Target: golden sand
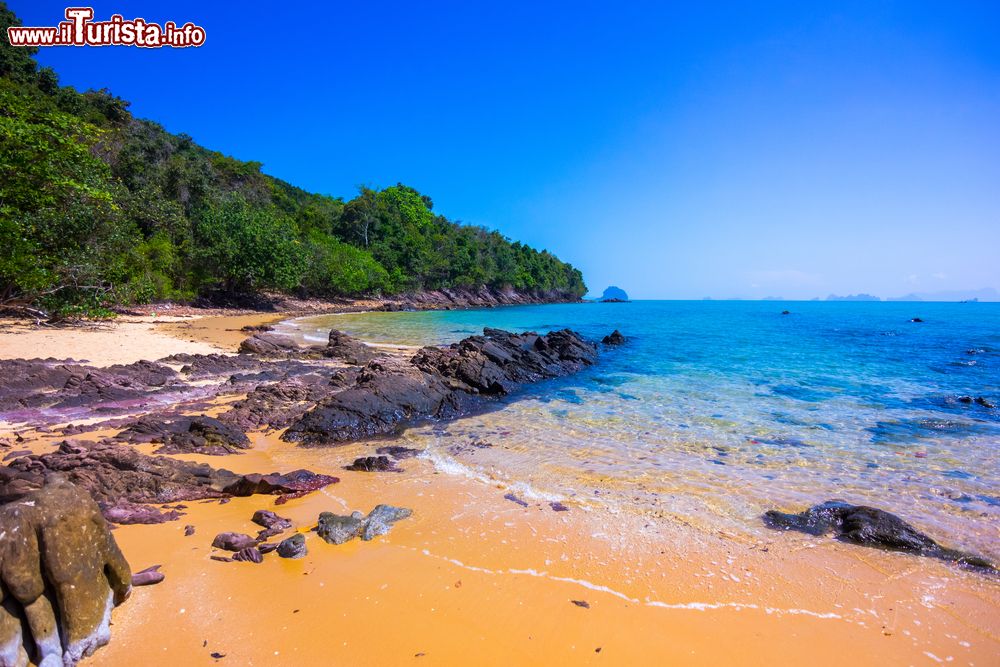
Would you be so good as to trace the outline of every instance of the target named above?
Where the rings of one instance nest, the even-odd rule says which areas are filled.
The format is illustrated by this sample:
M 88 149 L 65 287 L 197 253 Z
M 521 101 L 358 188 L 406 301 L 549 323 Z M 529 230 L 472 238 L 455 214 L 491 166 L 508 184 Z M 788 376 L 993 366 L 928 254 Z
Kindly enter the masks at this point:
M 527 509 L 504 498 L 506 490 L 490 482 L 440 472 L 425 458 L 402 461 L 403 473 L 359 473 L 341 469 L 356 457 L 372 453 L 372 444 L 313 450 L 281 442 L 275 434 L 255 434 L 253 450 L 228 457 L 185 456 L 244 473 L 303 468 L 340 476 L 340 483 L 278 507 L 266 496 L 187 504 L 186 517 L 163 525 L 119 527 L 114 533 L 134 570 L 162 563 L 165 582 L 133 591 L 132 598 L 113 612 L 112 643 L 95 654 L 89 665 L 394 665 L 398 664 L 495 665 L 607 664 L 612 665 L 1000 665 L 1000 583 L 935 561 L 787 533 L 761 532 L 757 539 L 709 532 L 675 519 L 593 509 L 568 503 L 569 512 L 554 512 L 547 502 L 527 498 Z M 293 519 L 297 530 L 309 531 L 321 511 L 367 511 L 380 502 L 414 510 L 386 536 L 334 546 L 307 532 L 308 556 L 288 561 L 270 553 L 261 564 L 212 561 L 212 538 L 223 531 L 257 532 L 249 517 L 263 507 Z M 219 318 L 184 330 L 190 344 L 234 349 L 228 335 L 248 322 Z M 152 325 L 131 329 L 127 346 L 150 350 L 166 336 L 179 352 L 185 345 Z M 70 351 L 91 332 L 67 331 L 52 356 L 86 356 Z M 41 356 L 21 352 L 3 336 L 3 356 Z M 52 438 L 31 443 L 31 450 L 52 447 Z M 100 359 L 126 359 L 119 349 Z M 187 524 L 195 526 L 195 535 L 183 535 Z

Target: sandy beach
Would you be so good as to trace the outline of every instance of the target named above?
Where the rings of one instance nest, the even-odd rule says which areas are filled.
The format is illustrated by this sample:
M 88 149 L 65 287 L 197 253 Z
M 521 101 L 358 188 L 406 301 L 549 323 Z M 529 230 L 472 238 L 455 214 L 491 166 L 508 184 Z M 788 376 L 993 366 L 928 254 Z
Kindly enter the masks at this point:
M 670 519 L 639 513 L 599 511 L 583 503 L 566 502 L 567 511 L 555 511 L 548 501 L 525 497 L 526 507 L 505 498 L 504 483 L 445 473 L 423 457 L 403 461 L 401 473 L 351 472 L 342 467 L 373 449 L 367 442 L 336 448 L 305 448 L 278 440 L 279 433 L 253 433 L 250 451 L 226 457 L 178 455 L 241 472 L 303 468 L 340 477 L 340 483 L 277 507 L 265 496 L 188 503 L 180 520 L 158 525 L 122 525 L 113 533 L 135 571 L 159 563 L 167 580 L 155 586 L 135 589 L 130 600 L 113 611 L 112 642 L 89 660 L 89 664 L 398 664 L 414 660 L 419 664 L 845 664 L 995 664 L 1000 646 L 1000 585 L 992 579 L 935 561 L 776 532 L 767 541 L 710 532 Z M 88 359 L 97 364 L 124 363 L 174 352 L 232 351 L 245 334 L 238 329 L 281 317 L 270 314 L 199 318 L 130 318 L 99 328 L 47 330 L 12 325 L 0 337 L 0 355 L 11 358 L 47 355 Z M 308 555 L 299 561 L 269 557 L 261 564 L 211 561 L 213 536 L 224 531 L 255 532 L 249 517 L 258 509 L 271 509 L 293 521 L 293 530 L 305 533 Z M 413 509 L 413 516 L 376 540 L 332 546 L 310 532 L 320 511 L 367 511 L 381 502 Z M 21 445 L 38 452 L 50 449 L 59 438 L 38 434 Z

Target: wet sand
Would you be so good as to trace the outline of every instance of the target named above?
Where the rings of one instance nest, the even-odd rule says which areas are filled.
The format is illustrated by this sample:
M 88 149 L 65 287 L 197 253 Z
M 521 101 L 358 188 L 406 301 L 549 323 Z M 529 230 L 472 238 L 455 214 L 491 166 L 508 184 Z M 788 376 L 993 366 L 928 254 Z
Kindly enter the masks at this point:
M 569 511 L 555 512 L 548 503 L 525 497 L 527 508 L 505 499 L 502 485 L 438 471 L 429 459 L 404 460 L 404 473 L 360 473 L 341 469 L 356 457 L 372 453 L 373 444 L 311 450 L 279 441 L 276 434 L 253 434 L 254 448 L 244 454 L 221 457 L 183 456 L 240 472 L 286 471 L 302 467 L 339 476 L 341 483 L 277 507 L 269 497 L 236 498 L 226 504 L 189 502 L 186 517 L 163 525 L 119 527 L 114 534 L 134 570 L 162 563 L 166 581 L 139 589 L 113 613 L 112 641 L 86 663 L 97 665 L 220 664 L 275 665 L 330 664 L 520 664 L 841 665 L 997 665 L 1000 645 L 1000 582 L 938 562 L 791 534 L 765 532 L 760 538 L 709 532 L 674 518 L 598 510 L 566 501 Z M 414 510 L 386 536 L 334 546 L 307 532 L 308 556 L 288 561 L 270 553 L 261 564 L 211 561 L 213 536 L 223 531 L 257 532 L 249 517 L 263 507 L 293 519 L 297 530 L 309 531 L 321 511 L 367 511 L 380 502 Z M 185 332 L 198 345 L 228 347 L 223 337 L 249 323 L 221 318 Z M 127 345 L 149 350 L 164 337 L 180 352 L 185 344 L 151 325 L 131 330 Z M 78 357 L 63 341 L 47 354 Z M 194 536 L 183 536 L 187 523 L 197 527 Z M 30 449 L 52 446 L 38 441 Z
M 998 654 L 1000 588 L 995 583 L 937 562 L 819 540 L 799 541 L 778 533 L 763 541 L 736 541 L 671 522 L 627 514 L 608 516 L 570 505 L 567 512 L 554 512 L 546 502 L 530 501 L 527 509 L 504 498 L 504 489 L 436 471 L 428 460 L 403 461 L 404 473 L 358 473 L 337 469 L 371 448 L 359 445 L 328 450 L 302 449 L 259 435 L 251 453 L 223 458 L 193 457 L 240 471 L 303 467 L 340 475 L 342 483 L 276 508 L 268 497 L 237 498 L 226 504 L 192 503 L 182 520 L 159 526 L 124 526 L 115 535 L 135 570 L 160 562 L 167 579 L 157 586 L 137 589 L 129 602 L 114 611 L 113 642 L 94 657 L 93 664 L 208 664 L 214 651 L 236 664 L 397 664 L 419 659 L 419 664 L 815 664 L 934 664 L 991 665 Z M 307 533 L 308 556 L 295 562 L 268 555 L 262 565 L 210 561 L 212 538 L 220 531 L 256 532 L 249 516 L 266 507 L 292 519 L 299 530 L 312 528 L 320 511 L 367 511 L 380 502 L 413 508 L 414 516 L 395 525 L 389 536 L 334 547 Z M 184 537 L 185 524 L 197 526 L 194 536 Z

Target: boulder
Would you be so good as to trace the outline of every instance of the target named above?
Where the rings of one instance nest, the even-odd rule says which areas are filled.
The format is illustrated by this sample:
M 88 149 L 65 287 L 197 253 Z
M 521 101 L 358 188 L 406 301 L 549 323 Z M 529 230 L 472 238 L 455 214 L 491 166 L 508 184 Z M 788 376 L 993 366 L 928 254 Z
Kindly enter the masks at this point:
M 133 443 L 158 443 L 162 445 L 156 452 L 165 454 L 186 453 L 195 453 L 213 455 L 222 455 L 236 453 L 251 447 L 251 442 L 244 432 L 217 419 L 203 415 L 197 416 L 164 418 L 153 416 L 145 416 L 138 419 L 117 435 L 115 439 Z
M 842 541 L 894 551 L 899 551 L 951 561 L 974 568 L 995 571 L 994 566 L 988 561 L 978 556 L 946 548 L 895 515 L 877 508 L 852 505 L 840 500 L 830 500 L 797 514 L 782 513 L 773 510 L 765 513 L 764 522 L 770 528 L 803 532 L 814 536 L 831 535 Z
M 225 532 L 217 535 L 212 542 L 212 547 L 224 550 L 237 552 L 244 549 L 257 546 L 258 540 L 246 534 L 234 532 Z
M 124 601 L 131 592 L 131 571 L 97 505 L 87 492 L 67 481 L 64 476 L 51 475 L 42 487 L 0 507 L 0 569 L 3 604 L 0 608 L 0 665 L 25 665 L 29 659 L 40 665 L 73 665 L 110 641 L 110 617 L 112 607 Z
M 362 342 L 340 331 L 335 329 L 330 331 L 328 344 L 323 356 L 340 359 L 352 365 L 363 365 L 369 362 L 376 356 L 376 352 L 370 347 Z
M 389 505 L 379 504 L 366 516 L 357 511 L 348 516 L 325 512 L 320 514 L 316 532 L 326 542 L 339 545 L 358 537 L 367 542 L 377 536 L 387 534 L 394 523 L 412 515 L 412 510 Z

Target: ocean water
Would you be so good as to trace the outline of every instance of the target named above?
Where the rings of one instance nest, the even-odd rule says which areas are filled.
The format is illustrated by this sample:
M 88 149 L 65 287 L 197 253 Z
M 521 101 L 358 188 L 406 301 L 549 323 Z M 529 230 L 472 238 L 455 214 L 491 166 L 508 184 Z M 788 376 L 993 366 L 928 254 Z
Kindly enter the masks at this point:
M 639 301 L 625 304 L 579 304 L 513 307 L 482 310 L 327 315 L 290 321 L 282 326 L 308 340 L 323 340 L 334 327 L 371 342 L 418 345 L 454 342 L 489 326 L 518 331 L 545 331 L 570 327 L 595 340 L 617 328 L 630 338 L 626 346 L 603 350 L 599 364 L 577 375 L 531 387 L 486 415 L 411 429 L 402 437 L 425 450 L 445 471 L 479 476 L 528 497 L 571 500 L 579 505 L 671 517 L 711 530 L 753 536 L 761 532 L 760 514 L 769 508 L 800 509 L 835 497 L 892 510 L 947 544 L 1000 558 L 1000 410 L 958 400 L 962 396 L 979 397 L 1000 406 L 1000 303 L 728 302 Z

